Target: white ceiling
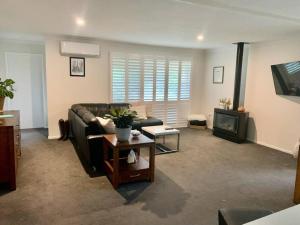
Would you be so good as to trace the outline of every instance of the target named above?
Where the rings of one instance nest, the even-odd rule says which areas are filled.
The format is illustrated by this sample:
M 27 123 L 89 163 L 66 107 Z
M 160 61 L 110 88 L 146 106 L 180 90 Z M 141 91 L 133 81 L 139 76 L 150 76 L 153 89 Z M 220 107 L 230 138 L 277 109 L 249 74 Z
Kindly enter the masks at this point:
M 294 0 L 167 0 L 25 0 L 0 0 L 0 32 L 7 34 L 7 32 L 16 32 L 43 35 L 70 35 L 105 39 L 137 43 L 169 46 L 199 48 L 209 48 L 240 41 L 253 42 L 278 39 L 300 32 L 300 0 Z M 78 27 L 75 22 L 75 17 L 83 17 L 86 21 L 86 26 Z M 204 40 L 200 42 L 195 38 L 201 32 L 204 36 Z

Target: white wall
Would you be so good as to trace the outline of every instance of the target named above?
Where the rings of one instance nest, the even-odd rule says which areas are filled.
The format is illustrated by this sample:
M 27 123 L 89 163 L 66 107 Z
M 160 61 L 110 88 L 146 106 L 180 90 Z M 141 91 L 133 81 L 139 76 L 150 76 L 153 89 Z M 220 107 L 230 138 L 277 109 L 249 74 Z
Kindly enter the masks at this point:
M 286 40 L 251 44 L 249 50 L 249 55 L 246 85 L 245 104 L 246 110 L 250 112 L 250 116 L 248 132 L 248 140 L 285 152 L 293 153 L 296 143 L 300 136 L 300 97 L 277 96 L 275 92 L 270 65 L 277 64 L 300 60 L 300 38 L 297 37 Z M 205 71 L 203 74 L 204 87 L 202 88 L 201 111 L 207 115 L 213 115 L 213 110 L 215 107 L 219 107 L 218 100 L 225 97 L 233 97 L 235 69 L 236 51 L 236 45 L 231 47 L 215 49 L 205 51 Z M 225 66 L 224 79 L 224 85 L 212 84 L 212 70 L 213 66 Z M 212 127 L 213 116 L 209 117 L 209 127 Z
M 83 102 L 110 102 L 110 75 L 109 52 L 125 52 L 158 55 L 172 56 L 193 57 L 194 65 L 192 75 L 192 94 L 194 101 L 192 101 L 191 110 L 197 112 L 200 108 L 198 101 L 200 94 L 198 83 L 200 83 L 200 76 L 203 59 L 203 51 L 187 49 L 142 45 L 129 44 L 117 42 L 103 41 L 91 41 L 100 44 L 101 52 L 101 58 L 86 58 L 86 75 L 84 78 L 78 77 L 69 77 L 69 57 L 61 56 L 59 52 L 59 44 L 60 38 L 49 38 L 46 42 L 46 46 L 45 50 L 46 54 L 46 69 L 47 85 L 48 107 L 48 116 L 49 138 L 57 138 L 59 135 L 58 121 L 60 118 L 67 119 L 68 110 L 72 104 Z M 80 41 L 88 41 L 82 39 Z
M 236 46 L 232 45 L 232 46 L 216 49 L 206 50 L 204 60 L 204 71 L 202 79 L 203 86 L 201 89 L 201 98 L 199 102 L 201 102 L 201 108 L 199 112 L 205 114 L 208 119 L 208 127 L 212 129 L 213 121 L 213 114 L 214 108 L 219 107 L 219 102 L 220 98 L 229 98 L 233 101 L 234 80 L 235 74 Z M 224 79 L 223 84 L 213 84 L 213 66 L 224 66 Z
M 274 64 L 277 64 L 300 60 L 300 37 L 296 37 L 286 40 L 251 44 L 249 56 L 248 73 L 247 78 L 245 107 L 250 111 L 251 120 L 249 126 L 248 138 L 253 141 L 285 152 L 293 153 L 295 145 L 300 136 L 300 97 L 293 97 L 276 95 L 270 66 Z

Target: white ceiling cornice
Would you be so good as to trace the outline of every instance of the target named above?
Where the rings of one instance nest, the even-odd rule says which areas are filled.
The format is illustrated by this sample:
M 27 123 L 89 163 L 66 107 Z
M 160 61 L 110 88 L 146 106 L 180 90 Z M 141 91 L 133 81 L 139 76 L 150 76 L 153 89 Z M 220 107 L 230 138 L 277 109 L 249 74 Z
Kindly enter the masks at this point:
M 168 0 L 171 1 L 176 2 L 184 4 L 187 4 L 195 6 L 205 6 L 219 9 L 242 13 L 250 15 L 254 15 L 259 16 L 266 17 L 277 20 L 283 20 L 288 21 L 294 23 L 300 24 L 300 18 L 288 16 L 286 16 L 274 13 L 267 12 L 259 10 L 255 10 L 247 8 L 247 6 L 245 7 L 238 7 L 233 5 L 232 6 L 228 0 L 227 3 L 211 0 Z

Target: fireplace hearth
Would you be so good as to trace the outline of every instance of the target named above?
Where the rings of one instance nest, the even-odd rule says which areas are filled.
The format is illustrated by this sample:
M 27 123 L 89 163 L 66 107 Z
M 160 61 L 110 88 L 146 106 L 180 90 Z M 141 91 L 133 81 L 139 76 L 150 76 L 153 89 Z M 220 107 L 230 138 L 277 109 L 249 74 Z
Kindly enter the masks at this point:
M 213 133 L 215 136 L 223 138 L 237 143 L 241 143 L 245 141 L 246 140 L 247 128 L 247 123 L 249 115 L 249 113 L 247 112 L 239 112 L 237 111 L 220 109 L 216 108 L 214 111 L 214 116 Z

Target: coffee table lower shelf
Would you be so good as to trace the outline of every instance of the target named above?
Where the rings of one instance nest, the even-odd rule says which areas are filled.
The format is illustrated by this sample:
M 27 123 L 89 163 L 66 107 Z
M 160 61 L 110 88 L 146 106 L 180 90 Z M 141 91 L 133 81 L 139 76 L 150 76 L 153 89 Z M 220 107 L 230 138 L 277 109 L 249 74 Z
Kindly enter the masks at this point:
M 128 164 L 127 162 L 127 158 L 121 158 L 119 159 L 119 163 L 118 182 L 119 184 L 124 183 L 134 182 L 135 181 L 150 180 L 150 175 L 149 162 L 142 157 L 140 155 L 136 163 Z M 105 170 L 111 182 L 113 183 L 113 178 L 114 168 L 113 170 L 114 165 L 114 161 L 115 160 L 112 159 L 104 161 Z
M 172 149 L 161 143 L 157 143 L 156 146 L 156 153 L 157 155 L 161 154 L 165 154 L 177 152 L 180 150 L 176 149 Z
M 159 155 L 160 154 L 164 154 L 177 152 L 179 151 L 180 139 L 180 130 L 173 128 L 172 128 L 168 126 L 163 125 L 159 126 L 152 126 L 142 127 L 142 133 L 151 138 L 155 141 L 156 145 L 156 149 L 155 154 Z M 172 148 L 169 148 L 165 143 L 165 138 L 168 136 L 177 136 L 177 144 L 176 149 Z M 161 137 L 163 138 L 163 143 L 159 143 L 158 144 L 157 139 Z

